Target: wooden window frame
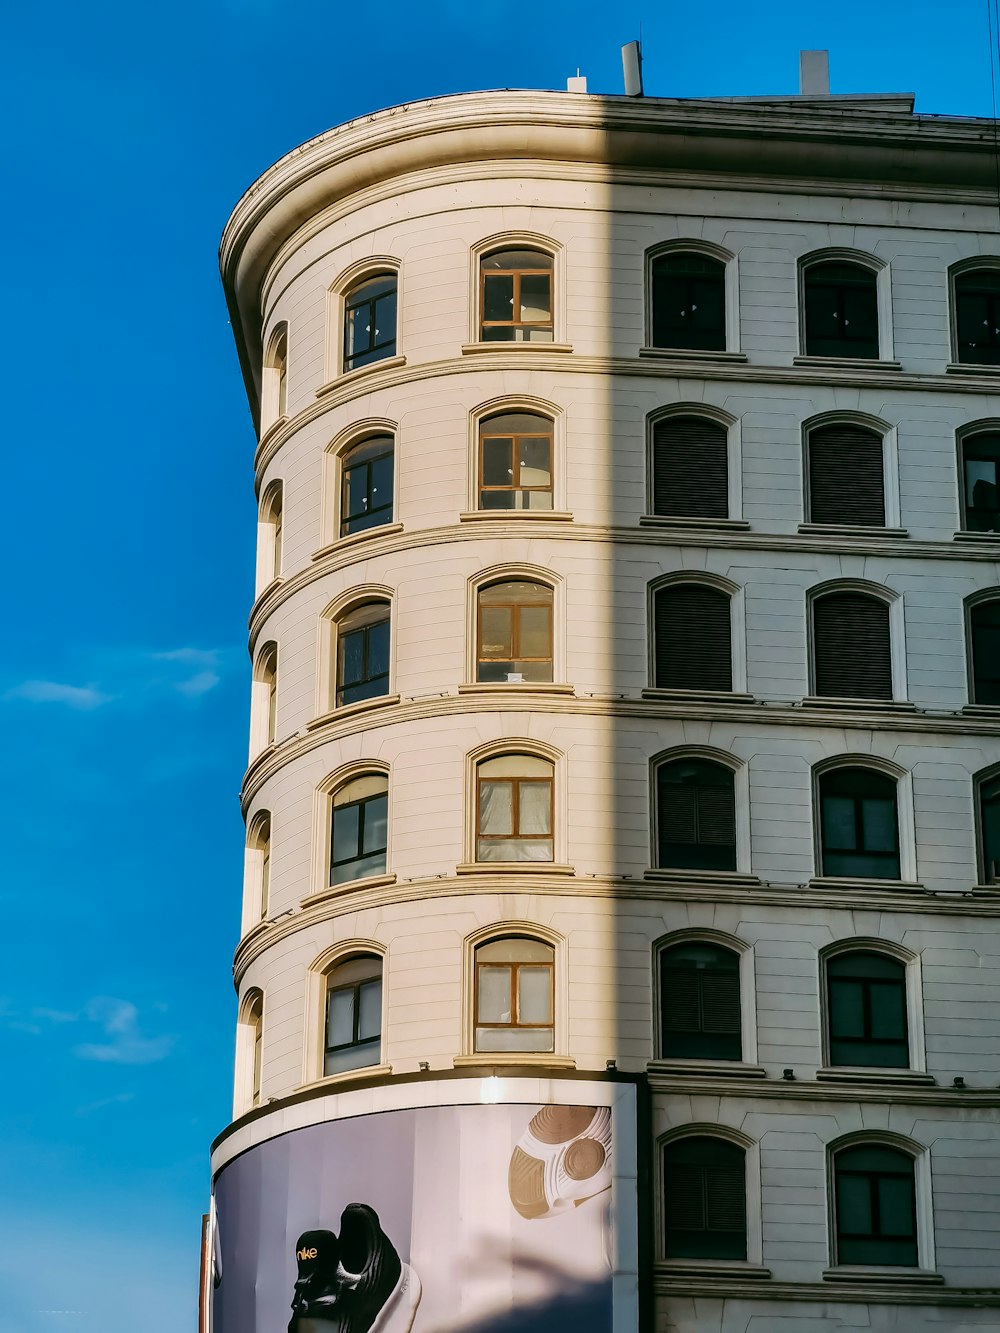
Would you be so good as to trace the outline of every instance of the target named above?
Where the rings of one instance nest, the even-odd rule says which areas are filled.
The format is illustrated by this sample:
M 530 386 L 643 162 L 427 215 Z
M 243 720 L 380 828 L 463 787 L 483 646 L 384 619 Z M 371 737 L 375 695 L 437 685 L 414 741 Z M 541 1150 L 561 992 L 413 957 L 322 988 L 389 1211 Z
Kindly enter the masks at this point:
M 478 942 L 474 949 L 473 1016 L 472 1032 L 474 1049 L 478 1051 L 477 1030 L 482 1027 L 501 1032 L 516 1031 L 551 1031 L 555 1050 L 556 991 L 555 986 L 555 950 L 550 942 L 526 936 L 493 936 Z M 522 967 L 548 970 L 550 987 L 549 991 L 550 1023 L 521 1023 L 516 1016 L 519 1003 L 518 973 Z M 483 967 L 505 968 L 509 970 L 511 981 L 511 1021 L 507 1023 L 494 1023 L 480 1020 L 480 972 Z M 484 946 L 516 939 L 530 939 L 534 943 L 542 944 L 551 951 L 551 958 L 547 963 L 526 961 L 503 963 L 479 962 L 479 952 Z M 498 1052 L 481 1052 L 486 1055 Z
M 549 683 L 554 679 L 554 589 L 549 585 L 526 578 L 511 577 L 492 581 L 476 588 L 476 680 L 483 681 L 482 668 L 486 665 L 504 661 L 549 664 L 550 671 Z M 536 587 L 547 590 L 549 597 L 547 602 L 516 601 L 488 603 L 489 609 L 506 610 L 511 611 L 511 642 L 512 652 L 509 658 L 488 658 L 483 655 L 483 594 L 505 583 L 533 583 Z M 527 656 L 519 651 L 521 634 L 521 608 L 545 606 L 548 612 L 548 630 L 549 652 L 547 656 L 537 657 Z
M 515 507 L 489 507 L 484 505 L 483 499 L 486 494 L 547 494 L 550 498 L 549 510 L 554 508 L 555 477 L 554 472 L 554 422 L 540 414 L 510 410 L 480 420 L 478 432 L 478 464 L 476 500 L 478 510 L 502 515 L 518 514 L 531 510 L 531 506 Z M 548 443 L 550 484 L 546 487 L 520 484 L 520 465 L 518 444 L 522 440 L 532 440 L 543 439 Z M 513 482 L 506 486 L 490 486 L 485 483 L 485 444 L 488 439 L 512 439 Z M 537 415 L 538 420 L 548 424 L 548 432 L 494 432 L 487 429 L 491 421 L 509 415 Z M 542 508 L 534 512 L 549 512 Z
M 493 755 L 476 765 L 475 847 L 477 862 L 480 841 L 548 841 L 553 843 L 553 858 L 555 837 L 554 831 L 555 811 L 555 771 L 548 778 L 538 777 L 517 777 L 483 778 L 481 774 L 482 765 L 492 759 L 517 756 Z M 492 835 L 480 833 L 481 804 L 481 789 L 484 781 L 494 784 L 505 782 L 512 784 L 512 832 L 507 835 Z M 518 831 L 519 815 L 519 790 L 522 783 L 537 785 L 547 783 L 549 787 L 549 832 L 542 834 L 522 834 Z M 483 864 L 503 864 L 499 862 L 483 862 Z M 549 760 L 543 761 L 552 764 Z
M 533 251 L 548 258 L 548 267 L 505 269 L 492 271 L 511 277 L 513 281 L 512 309 L 520 310 L 521 278 L 528 276 L 547 276 L 549 280 L 549 300 L 550 314 L 547 322 L 537 321 L 524 322 L 518 319 L 504 320 L 485 320 L 485 298 L 487 271 L 485 265 L 490 258 L 500 254 L 519 251 L 531 251 L 532 246 L 512 243 L 480 255 L 478 259 L 479 271 L 478 296 L 478 333 L 480 342 L 531 342 L 531 338 L 488 339 L 484 336 L 487 329 L 499 328 L 513 330 L 548 331 L 553 341 L 555 336 L 555 257 L 542 250 Z

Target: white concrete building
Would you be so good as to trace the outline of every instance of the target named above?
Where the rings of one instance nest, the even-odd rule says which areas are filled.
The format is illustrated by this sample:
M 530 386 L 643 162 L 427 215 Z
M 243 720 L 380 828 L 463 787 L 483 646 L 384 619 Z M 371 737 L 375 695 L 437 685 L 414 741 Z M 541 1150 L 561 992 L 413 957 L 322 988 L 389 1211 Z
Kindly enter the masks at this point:
M 914 115 L 910 96 L 670 100 L 506 91 L 439 98 L 364 116 L 299 147 L 263 174 L 238 204 L 222 237 L 221 268 L 259 442 L 259 592 L 249 620 L 253 684 L 243 928 L 233 970 L 240 999 L 234 1121 L 215 1144 L 214 1170 L 299 1127 L 402 1108 L 495 1102 L 622 1106 L 634 1089 L 633 1137 L 617 1126 L 614 1331 L 1000 1330 L 1000 332 L 1000 244 L 993 122 Z

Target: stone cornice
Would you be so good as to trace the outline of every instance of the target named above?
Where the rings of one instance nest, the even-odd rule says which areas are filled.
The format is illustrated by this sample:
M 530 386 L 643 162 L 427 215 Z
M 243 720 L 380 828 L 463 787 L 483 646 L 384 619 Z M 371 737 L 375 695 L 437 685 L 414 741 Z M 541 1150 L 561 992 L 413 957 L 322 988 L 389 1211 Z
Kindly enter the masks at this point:
M 985 1112 L 1000 1110 L 1000 1089 L 954 1089 L 949 1087 L 909 1086 L 879 1086 L 875 1084 L 836 1085 L 807 1079 L 793 1080 L 676 1076 L 650 1070 L 650 1087 L 655 1094 L 682 1096 L 732 1096 L 745 1101 L 759 1098 L 787 1102 L 831 1102 L 874 1105 L 935 1107 L 972 1112 L 979 1110 Z
M 760 1279 L 755 1276 L 743 1279 L 706 1272 L 704 1276 L 674 1275 L 666 1264 L 655 1268 L 653 1283 L 656 1295 L 701 1297 L 719 1301 L 727 1298 L 746 1302 L 767 1301 L 769 1309 L 774 1301 L 838 1303 L 845 1302 L 882 1305 L 937 1306 L 976 1308 L 1000 1306 L 1000 1288 L 951 1287 L 919 1282 L 875 1286 L 860 1276 L 855 1282 L 799 1283 Z M 752 1304 L 747 1311 L 752 1316 Z

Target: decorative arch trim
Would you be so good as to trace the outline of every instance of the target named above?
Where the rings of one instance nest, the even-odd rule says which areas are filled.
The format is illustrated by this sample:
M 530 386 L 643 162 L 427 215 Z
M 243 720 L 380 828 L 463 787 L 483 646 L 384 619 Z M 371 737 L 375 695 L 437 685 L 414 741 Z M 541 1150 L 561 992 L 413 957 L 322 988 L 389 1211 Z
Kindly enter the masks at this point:
M 873 937 L 853 937 L 849 939 L 838 940 L 822 947 L 819 951 L 819 959 L 824 963 L 833 958 L 847 954 L 862 952 L 880 953 L 904 964 L 911 964 L 919 961 L 919 954 L 895 942 Z
M 798 264 L 802 270 L 820 263 L 833 262 L 851 263 L 878 273 L 887 267 L 887 261 L 872 253 L 847 247 L 825 247 L 807 253 L 799 257 Z
M 696 1122 L 672 1128 L 657 1137 L 656 1146 L 658 1152 L 667 1146 L 686 1138 L 705 1137 L 725 1140 L 747 1152 L 757 1147 L 757 1141 L 739 1130 L 719 1123 Z
M 900 599 L 901 595 L 898 591 L 868 580 L 853 578 L 835 578 L 807 589 L 807 599 L 810 604 L 829 595 L 845 592 L 851 592 L 870 597 L 887 605 L 891 605 Z
M 387 603 L 391 607 L 396 590 L 387 585 L 377 584 L 366 584 L 343 591 L 328 604 L 320 614 L 321 620 L 336 622 L 346 614 L 360 606 L 369 603 Z
M 402 265 L 398 258 L 386 255 L 365 256 L 355 261 L 340 271 L 328 288 L 329 292 L 339 296 L 345 295 L 348 289 L 367 276 L 376 276 L 380 273 L 387 272 L 399 273 Z
M 890 760 L 871 754 L 850 753 L 852 754 L 834 756 L 818 762 L 813 766 L 813 774 L 818 777 L 839 768 L 858 767 L 873 769 L 898 781 L 906 779 L 910 776 L 908 771 Z
M 701 942 L 714 944 L 736 954 L 744 954 L 752 949 L 751 944 L 725 932 L 709 927 L 688 927 L 667 933 L 654 941 L 652 947 L 656 957 L 665 950 L 689 943 Z
M 651 757 L 649 764 L 653 772 L 664 764 L 687 759 L 702 759 L 719 764 L 737 773 L 746 766 L 745 761 L 727 751 L 704 745 L 686 744 L 668 748 Z
M 698 584 L 709 587 L 733 597 L 741 592 L 740 586 L 723 576 L 703 570 L 680 570 L 671 572 L 654 579 L 648 586 L 651 597 L 665 588 L 681 584 Z
M 544 742 L 524 737 L 506 737 L 486 743 L 467 753 L 468 760 L 474 767 L 485 760 L 505 755 L 525 754 L 544 759 L 557 765 L 564 757 L 564 753 Z
M 398 423 L 387 418 L 372 417 L 354 422 L 339 432 L 326 446 L 325 453 L 338 458 L 342 457 L 349 449 L 370 437 L 389 433 L 394 439 L 398 431 Z
M 660 242 L 648 248 L 645 253 L 647 263 L 651 263 L 656 259 L 672 253 L 694 253 L 715 259 L 724 264 L 732 262 L 735 257 L 733 252 L 718 244 L 701 239 L 680 237 Z
M 307 970 L 311 974 L 325 978 L 335 967 L 356 957 L 367 956 L 378 956 L 385 965 L 388 955 L 388 950 L 385 944 L 373 939 L 353 938 L 332 945 L 317 955 L 309 965 Z
M 695 416 L 711 420 L 729 431 L 737 423 L 738 418 L 727 411 L 712 404 L 685 401 L 664 405 L 647 414 L 647 424 L 651 429 L 664 420 L 681 416 Z
M 859 410 L 832 410 L 814 415 L 802 423 L 803 434 L 806 438 L 812 431 L 826 426 L 841 425 L 856 425 L 873 431 L 884 438 L 894 427 L 884 419 Z

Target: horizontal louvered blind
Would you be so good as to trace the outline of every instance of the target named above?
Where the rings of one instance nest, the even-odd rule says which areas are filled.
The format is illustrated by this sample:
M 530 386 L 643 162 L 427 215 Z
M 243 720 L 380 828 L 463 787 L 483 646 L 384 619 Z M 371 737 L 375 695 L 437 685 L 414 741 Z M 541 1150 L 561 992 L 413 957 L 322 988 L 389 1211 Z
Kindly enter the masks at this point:
M 664 964 L 661 975 L 661 1000 L 664 1026 L 671 1032 L 689 1034 L 702 1032 L 701 1005 L 701 987 L 699 975 L 693 968 L 685 967 L 674 968 Z
M 666 1058 L 686 1058 L 740 1060 L 742 1055 L 739 965 L 736 957 L 728 951 L 714 946 L 700 943 L 693 946 L 678 946 L 661 953 L 660 990 L 662 1053 Z
M 813 606 L 816 694 L 821 696 L 884 700 L 893 698 L 889 619 L 889 608 L 885 603 L 860 593 L 841 592 L 817 599 Z
M 870 526 L 885 526 L 883 442 L 875 432 L 848 423 L 816 428 L 810 433 L 808 445 L 809 467 L 810 520 L 815 523 Z
M 694 416 L 677 416 L 664 419 L 655 425 L 653 435 L 654 513 L 658 515 L 701 518 L 728 518 L 728 475 L 726 430 L 720 425 L 708 419 Z
M 700 973 L 703 1029 L 707 1033 L 722 1035 L 738 1035 L 740 1031 L 739 971 L 714 973 L 706 971 Z
M 655 685 L 660 688 L 724 691 L 732 691 L 731 638 L 731 619 L 729 598 L 726 594 L 699 584 L 683 584 L 661 590 L 655 595 L 654 608 L 655 661 Z
M 664 1225 L 667 1257 L 693 1257 L 746 1258 L 745 1160 L 743 1152 L 735 1145 L 708 1138 L 690 1138 L 668 1146 L 664 1153 Z

